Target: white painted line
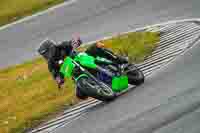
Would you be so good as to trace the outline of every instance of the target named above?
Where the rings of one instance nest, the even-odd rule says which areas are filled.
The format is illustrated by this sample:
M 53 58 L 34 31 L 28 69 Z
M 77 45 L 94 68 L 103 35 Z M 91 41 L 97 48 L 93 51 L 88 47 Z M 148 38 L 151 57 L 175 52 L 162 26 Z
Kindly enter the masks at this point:
M 168 40 L 170 37 L 172 39 L 179 36 L 184 34 L 184 35 L 188 33 L 189 35 L 190 33 L 191 32 L 197 30 L 199 30 L 200 28 L 198 27 L 199 28 L 195 27 L 191 27 L 193 28 L 186 29 L 184 32 L 184 28 L 182 31 L 178 32 L 175 33 L 168 36 L 162 37 L 161 38 L 161 42 L 164 41 Z
M 41 130 L 45 129 L 49 127 L 51 127 L 64 122 L 71 119 L 75 118 L 80 115 L 84 113 L 86 110 L 99 104 L 103 102 L 100 101 L 96 101 L 96 102 L 87 106 L 88 107 L 81 108 L 78 110 L 68 113 L 67 114 L 55 119 L 50 122 L 49 122 L 45 125 L 41 126 L 41 127 L 36 129 L 32 131 L 31 132 L 31 133 Z
M 182 24 L 170 24 L 162 27 L 162 29 L 161 27 L 159 31 L 155 31 L 158 32 L 166 32 L 170 30 L 173 30 L 181 26 L 187 25 L 184 23 L 180 23 Z
M 189 45 L 184 43 L 186 40 L 181 41 L 183 42 L 175 43 L 178 45 L 171 45 L 167 47 L 167 46 L 163 48 L 157 49 L 156 52 L 155 52 L 150 56 L 145 60 L 153 59 L 151 58 L 158 56 L 162 54 L 168 53 L 172 51 L 174 51 L 178 49 L 183 49 Z M 196 38 L 192 37 L 188 39 L 193 40 Z
M 198 30 L 190 34 L 186 35 L 182 35 L 177 38 L 173 38 L 172 40 L 169 40 L 161 43 L 163 44 L 157 47 L 159 49 L 160 49 L 171 46 L 172 45 L 173 47 L 173 43 L 179 43 L 184 41 L 182 40 L 186 40 L 193 37 L 195 35 L 200 33 L 200 30 Z M 152 52 L 154 53 L 157 51 Z M 163 45 L 164 44 L 166 45 Z
M 168 53 L 172 51 L 174 51 L 178 49 L 183 49 L 186 44 L 184 42 L 187 40 L 182 40 L 184 41 L 179 42 L 174 45 L 173 45 L 166 46 L 166 44 L 164 47 L 157 49 L 156 50 L 152 55 L 145 59 L 149 60 L 147 59 L 152 59 L 154 57 L 158 56 L 162 54 Z M 195 39 L 191 37 L 192 38 L 188 38 L 191 40 Z
M 130 30 L 126 32 L 122 32 L 119 34 L 125 34 L 131 32 L 136 32 L 144 30 L 150 28 L 158 26 L 162 26 L 171 24 L 175 24 L 179 23 L 188 22 L 200 21 L 200 18 L 194 18 L 190 19 L 186 19 L 178 20 L 173 20 L 166 22 L 156 24 L 152 25 L 147 25 L 143 27 L 138 28 L 131 30 Z M 87 45 L 89 45 L 101 40 L 104 40 L 109 39 L 116 36 L 117 35 L 113 36 L 110 36 L 102 37 L 94 41 L 86 42 Z
M 172 30 L 181 26 L 181 25 L 185 25 L 185 23 L 180 23 L 182 24 L 171 24 L 164 26 L 163 27 L 160 31 L 161 32 L 165 32 L 166 33 Z
M 189 22 L 200 21 L 200 18 L 191 18 L 193 19 L 188 19 L 178 20 L 174 20 L 162 23 L 160 23 L 152 25 L 148 25 L 144 27 L 140 28 L 138 28 L 131 30 L 127 32 L 122 32 L 124 33 L 133 32 L 147 29 L 153 27 L 165 25 L 172 24 L 180 23 L 185 22 Z
M 87 109 L 97 105 L 98 104 L 100 104 L 100 101 L 97 101 L 97 102 L 89 104 L 88 106 L 84 107 L 81 108 L 72 112 L 70 112 L 55 119 L 47 123 L 47 125 L 48 125 L 55 122 L 65 119 L 72 116 L 76 114 L 82 113 L 87 110 Z
M 65 118 L 67 114 L 68 115 L 70 113 L 74 113 L 72 112 L 77 113 L 74 111 L 76 111 L 82 108 L 86 107 L 91 104 L 92 104 L 98 100 L 90 99 L 86 101 L 84 101 L 82 102 L 77 105 L 76 106 L 66 110 L 66 111 L 63 112 L 63 114 L 55 119 L 53 119 L 43 124 L 42 125 L 42 126 L 47 125 L 60 119 L 65 116 Z
M 82 114 L 80 113 L 76 114 L 74 114 L 74 115 L 62 120 L 62 121 L 57 121 L 54 123 L 53 123 L 43 126 L 31 131 L 30 133 L 35 133 L 39 131 L 41 131 L 56 125 L 56 124 L 63 123 L 63 121 L 70 120 L 71 119 L 75 118 L 80 115 Z
M 161 51 L 160 54 L 157 55 L 147 59 L 148 60 L 144 60 L 146 61 L 140 64 L 143 65 L 148 64 L 157 60 L 160 60 L 167 57 L 171 55 L 173 55 L 181 51 L 182 51 L 186 50 L 184 49 L 188 47 L 187 46 L 186 44 L 183 49 L 181 48 L 177 48 L 176 50 L 176 48 L 171 50 L 171 51 L 168 52 L 166 49 L 166 52 L 162 53 Z
M 182 26 L 187 25 L 183 23 L 184 24 L 177 24 L 179 25 L 175 24 L 174 25 L 174 26 L 169 28 L 165 28 L 165 27 L 158 32 L 162 32 L 165 36 L 165 34 L 171 33 L 171 30 L 176 30 L 180 28 Z
M 175 45 L 173 46 L 162 50 L 147 58 L 146 61 L 152 60 L 159 57 L 168 55 L 169 54 L 173 53 L 177 51 L 182 50 L 183 51 L 186 47 L 187 49 L 188 45 L 183 45 L 177 46 L 179 45 Z
M 161 38 L 160 43 L 162 43 L 168 41 L 170 37 L 170 40 L 177 38 L 178 39 L 181 37 L 188 35 L 189 34 L 190 36 L 192 32 L 196 32 L 196 31 L 200 30 L 200 28 L 195 28 L 187 30 L 185 31 L 186 32 L 182 31 L 173 35 L 168 36 L 168 38 Z
M 156 70 L 162 67 L 166 66 L 166 64 L 175 58 L 177 57 L 170 57 L 172 58 L 168 58 L 167 60 L 164 60 L 166 61 L 160 64 L 156 65 L 153 67 L 146 69 L 143 70 L 144 73 Z
M 174 32 L 174 31 L 169 33 L 165 35 L 161 35 L 160 40 L 163 41 L 167 39 L 173 38 L 179 36 L 179 35 L 184 33 L 185 34 L 192 32 L 190 31 L 197 29 L 195 30 L 200 29 L 200 27 L 195 27 L 197 28 L 192 27 L 191 29 L 191 27 L 187 27 L 187 29 L 183 28 L 185 29 L 178 30 Z
M 184 51 L 185 50 L 179 49 L 177 50 L 176 50 L 172 52 L 171 52 L 168 54 L 159 56 L 153 59 L 149 60 L 140 66 L 142 66 L 142 67 L 147 65 L 156 63 L 160 61 L 165 60 L 170 57 L 175 56 L 176 56 L 180 53 Z
M 3 30 L 10 27 L 20 23 L 22 23 L 31 19 L 35 18 L 35 17 L 43 15 L 48 13 L 59 8 L 70 5 L 76 2 L 78 0 L 69 0 L 65 2 L 54 6 L 46 10 L 42 11 L 30 16 L 25 17 L 14 22 L 3 26 L 1 28 L 0 26 L 0 30 Z
M 155 70 L 157 68 L 158 64 L 161 64 L 161 65 L 159 65 L 160 66 L 162 65 L 162 63 L 160 63 L 158 62 L 156 65 L 155 64 L 150 65 L 151 66 L 150 68 L 147 69 L 147 67 L 149 67 L 149 66 L 145 67 L 143 69 L 140 69 L 143 70 L 144 72 L 148 72 L 149 74 L 152 73 L 153 70 Z M 191 43 L 200 36 L 198 35 L 198 37 L 196 37 L 195 39 L 192 39 L 192 40 L 188 41 L 187 45 L 184 46 L 184 48 L 182 48 L 182 51 L 178 52 L 178 53 L 176 53 L 176 55 L 173 56 L 173 55 L 171 55 L 172 57 L 171 57 L 173 59 L 173 58 L 176 58 L 176 55 L 178 55 L 184 52 L 185 49 L 185 51 L 188 46 L 189 46 L 189 43 Z M 165 62 L 163 63 L 163 65 L 165 65 Z M 170 56 L 167 57 L 165 58 L 169 58 Z M 152 62 L 150 62 L 151 64 Z M 154 68 L 156 68 L 154 69 Z M 151 59 L 151 58 L 150 58 Z M 166 60 L 166 59 L 165 59 Z M 168 60 L 168 59 L 167 59 Z M 157 60 L 158 61 L 158 60 Z M 145 65 L 146 65 L 146 64 Z M 153 66 L 153 67 L 152 66 Z M 152 68 L 151 67 L 152 67 Z M 145 71 L 144 71 L 145 70 Z
M 89 98 L 91 99 L 85 100 L 71 107 L 72 108 L 82 105 L 94 100 L 95 99 Z
M 181 43 L 183 43 L 187 40 L 191 40 L 195 38 L 193 36 L 189 36 L 191 37 L 184 38 L 181 40 L 176 40 L 178 41 L 174 40 L 176 41 L 172 40 L 170 40 L 175 42 L 173 43 L 169 43 L 171 42 L 165 43 L 164 43 L 160 46 L 157 47 L 155 51 L 154 50 L 152 56 L 153 56 L 157 54 L 161 51 L 166 49 L 170 49 L 172 47 L 176 47 L 178 45 L 185 45 Z
M 193 25 L 197 26 L 197 24 L 192 23 L 188 24 L 184 23 L 179 23 L 181 24 L 176 24 L 176 27 L 173 27 L 169 29 L 167 29 L 163 31 L 160 31 L 164 33 L 163 34 L 162 36 L 165 36 L 167 34 L 172 34 L 176 31 L 178 31 L 183 28 L 186 27 L 191 27 L 191 25 Z M 172 33 L 172 31 L 173 31 L 173 32 Z
M 79 109 L 83 107 L 86 107 L 90 104 L 97 102 L 98 100 L 93 99 L 89 101 L 88 101 L 83 104 L 70 109 L 71 110 L 64 111 L 64 114 L 66 114 L 74 111 Z
M 185 50 L 179 49 L 177 50 L 173 51 L 175 52 L 171 52 L 168 54 L 159 56 L 153 59 L 147 61 L 146 60 L 144 64 L 140 65 L 140 67 L 145 66 L 149 64 L 151 64 L 158 61 L 164 60 L 168 57 L 170 57 L 175 56 L 184 51 Z
M 143 73 L 152 73 L 156 70 L 160 69 L 161 67 L 165 66 L 165 64 L 161 64 L 159 65 L 158 65 L 149 69 L 143 70 Z M 173 59 L 172 58 L 170 59 L 169 60 L 169 61 Z
M 184 32 L 184 33 L 196 28 L 196 29 L 199 29 L 199 26 L 191 26 L 191 25 L 190 26 L 185 26 L 185 27 L 179 27 L 180 29 L 173 30 L 173 32 L 169 32 L 169 34 L 163 35 L 161 36 L 161 39 L 165 39 L 171 37 L 171 36 L 177 36 L 179 33 L 183 33 Z M 186 30 L 185 29 L 186 29 Z M 184 30 L 185 30 L 185 31 Z
M 145 62 L 141 64 L 145 64 L 159 59 L 166 57 L 166 56 L 174 54 L 178 52 L 183 51 L 183 49 L 175 49 L 173 50 L 168 52 L 168 51 L 164 53 L 160 53 L 160 54 L 156 56 L 152 56 L 154 57 L 148 59 L 144 61 Z
M 147 78 L 151 75 L 152 71 L 144 73 L 144 76 Z
M 162 27 L 159 32 L 166 32 L 167 34 L 167 31 L 176 29 L 177 28 L 183 25 L 187 25 L 184 23 L 180 24 L 176 25 L 178 24 L 171 24 L 164 26 L 163 25 L 163 29 Z
M 81 114 L 81 115 L 70 121 L 59 125 L 61 125 L 52 130 L 51 131 L 50 133 L 52 133 L 59 129 L 59 128 L 61 128 L 73 122 L 73 121 L 75 121 L 79 119 L 85 115 L 86 113 Z M 49 133 L 49 132 L 48 132 Z
M 173 51 L 178 48 L 181 49 L 183 49 L 185 45 L 186 44 L 183 44 L 185 40 L 184 41 L 176 43 L 178 45 L 171 45 L 167 46 L 165 45 L 164 47 L 157 49 L 156 50 L 152 55 L 146 58 L 146 60 L 147 60 L 160 55 L 161 54 L 163 54 Z M 189 39 L 191 39 L 190 37 Z M 192 39 L 194 39 L 193 37 Z
M 88 99 L 90 100 L 83 101 L 74 106 L 71 107 L 62 113 L 62 116 L 68 114 L 66 113 L 74 112 L 72 111 L 77 110 L 82 107 L 86 106 L 91 103 L 93 103 L 94 99 Z M 42 124 L 45 125 L 47 124 L 50 123 L 56 119 L 52 119 L 54 120 L 48 121 L 49 122 Z M 60 116 L 56 118 L 62 117 Z
M 144 66 L 139 67 L 139 69 L 141 69 L 143 71 L 154 67 L 161 64 L 166 63 L 169 58 L 173 58 L 175 56 L 170 56 L 172 57 L 166 57 L 165 59 L 153 62 Z
M 166 65 L 162 66 L 162 68 L 155 70 L 154 69 L 154 73 L 151 74 L 152 76 L 163 70 L 165 70 L 169 64 L 173 64 L 178 58 L 180 58 L 186 53 L 199 43 L 200 43 L 200 35 L 192 42 L 190 43 L 194 44 L 189 47 L 183 52 L 178 56 L 174 58 L 170 61 L 165 64 Z
M 187 44 L 186 40 L 182 40 L 184 41 L 180 41 L 176 43 L 180 45 L 171 45 L 160 48 L 155 52 L 154 52 L 152 56 L 148 57 L 147 59 L 157 56 L 162 53 L 164 52 L 165 53 L 169 52 L 167 51 L 172 51 L 176 49 L 176 48 L 183 49 L 189 45 L 190 44 Z M 194 40 L 196 39 L 193 37 L 187 39 Z
M 173 45 L 171 44 L 167 45 L 163 45 L 163 47 L 159 47 L 159 48 L 155 50 L 157 51 L 154 51 L 152 55 L 147 58 L 147 59 L 160 55 L 162 53 L 166 53 L 172 51 L 177 48 L 178 48 L 182 49 L 179 47 L 184 47 L 185 45 L 186 44 L 182 44 L 187 40 L 182 40 L 184 41 L 176 42 L 178 43 L 174 42 L 177 44 Z M 191 38 L 187 38 L 191 40 L 195 38 L 192 37 Z

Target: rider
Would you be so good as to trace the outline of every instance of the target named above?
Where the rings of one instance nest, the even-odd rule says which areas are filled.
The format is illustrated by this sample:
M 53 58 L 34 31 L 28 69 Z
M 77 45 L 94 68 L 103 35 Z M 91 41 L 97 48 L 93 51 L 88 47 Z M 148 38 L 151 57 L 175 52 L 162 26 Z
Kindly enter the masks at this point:
M 57 45 L 56 44 L 54 41 L 50 40 L 46 40 L 42 42 L 38 50 L 39 54 L 43 56 L 47 61 L 48 65 L 48 68 L 51 73 L 53 77 L 56 81 L 58 85 L 59 89 L 64 83 L 64 76 L 59 72 L 60 68 L 60 66 L 63 62 L 66 56 L 70 55 L 73 50 L 74 49 L 78 47 L 82 44 L 82 39 L 81 41 L 80 37 L 77 36 L 73 38 L 69 41 L 64 41 Z M 110 51 L 107 49 L 103 48 L 104 46 L 104 44 L 103 43 L 99 41 L 94 45 L 88 48 L 85 52 L 90 55 L 95 57 L 97 56 L 104 57 L 111 60 L 116 62 L 117 63 L 122 63 L 127 62 L 127 60 L 123 58 L 121 58 L 115 55 Z M 77 91 L 77 96 L 80 98 L 78 90 Z

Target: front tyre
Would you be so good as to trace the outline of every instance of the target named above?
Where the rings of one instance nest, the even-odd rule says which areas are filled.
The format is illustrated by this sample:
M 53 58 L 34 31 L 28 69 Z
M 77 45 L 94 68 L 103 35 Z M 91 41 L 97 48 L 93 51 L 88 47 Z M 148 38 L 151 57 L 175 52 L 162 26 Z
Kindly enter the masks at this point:
M 116 95 L 115 97 L 115 94 L 110 87 L 104 86 L 100 86 L 95 82 L 91 79 L 87 77 L 84 77 L 80 78 L 77 82 L 77 86 L 79 86 L 79 89 L 86 95 L 90 97 L 92 97 L 99 100 L 104 101 L 110 101 L 114 99 L 115 99 Z
M 130 65 L 128 68 L 127 73 L 129 85 L 130 84 L 138 86 L 144 83 L 145 78 L 143 72 L 140 70 L 134 65 Z
M 76 89 L 76 95 L 79 99 L 84 100 L 86 100 L 88 97 L 85 93 L 81 91 L 81 87 L 79 86 L 77 86 Z
M 102 101 L 106 101 L 106 102 L 114 100 L 116 97 L 113 91 L 110 87 L 105 86 L 101 86 L 97 85 L 96 88 L 97 86 L 97 95 L 93 96 L 95 98 Z

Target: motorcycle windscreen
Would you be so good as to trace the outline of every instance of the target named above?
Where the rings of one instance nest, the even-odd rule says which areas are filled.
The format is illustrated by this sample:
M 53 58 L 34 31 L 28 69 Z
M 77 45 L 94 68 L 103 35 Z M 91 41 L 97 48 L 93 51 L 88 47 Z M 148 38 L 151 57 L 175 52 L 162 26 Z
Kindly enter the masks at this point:
M 60 72 L 61 73 L 65 76 L 64 77 L 68 78 L 72 76 L 75 65 L 72 61 L 72 58 L 68 57 L 63 61 L 65 62 L 61 65 Z
M 115 92 L 119 92 L 124 90 L 128 88 L 128 77 L 126 76 L 121 76 L 117 77 L 113 77 L 112 80 L 112 90 Z

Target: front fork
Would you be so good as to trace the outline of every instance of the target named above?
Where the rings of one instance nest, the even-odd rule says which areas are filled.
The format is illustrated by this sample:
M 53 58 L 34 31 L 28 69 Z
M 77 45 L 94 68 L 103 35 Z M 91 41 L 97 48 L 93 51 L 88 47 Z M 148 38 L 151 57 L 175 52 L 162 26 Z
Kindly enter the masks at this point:
M 94 81 L 95 81 L 96 85 L 97 83 L 98 85 L 103 87 L 104 89 L 104 87 L 111 88 L 104 83 L 98 81 L 100 80 L 98 80 L 89 72 L 77 63 L 74 61 L 73 62 L 74 64 L 78 66 L 83 73 L 89 77 Z M 80 78 L 80 77 L 81 76 L 77 77 Z

